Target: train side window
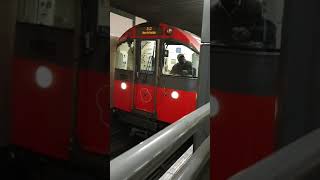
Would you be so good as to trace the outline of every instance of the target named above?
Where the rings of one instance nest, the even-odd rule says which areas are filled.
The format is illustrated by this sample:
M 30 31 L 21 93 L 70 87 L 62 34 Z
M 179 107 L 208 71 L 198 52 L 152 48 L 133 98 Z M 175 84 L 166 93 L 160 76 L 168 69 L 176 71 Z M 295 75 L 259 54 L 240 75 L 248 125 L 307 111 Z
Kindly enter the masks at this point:
M 156 54 L 156 41 L 152 40 L 147 40 L 145 41 L 141 41 L 141 56 L 140 67 L 140 71 L 146 71 L 151 72 L 149 71 L 154 71 L 154 67 Z
M 125 42 L 120 45 L 119 45 L 117 49 L 116 60 L 116 69 L 129 70 L 133 71 L 134 54 L 135 50 L 134 43 L 131 43 Z
M 167 44 L 165 42 L 165 51 L 167 51 L 167 57 L 164 57 L 162 72 L 163 75 L 172 75 L 177 76 L 194 77 L 194 78 L 198 77 L 199 56 L 199 54 L 194 51 L 186 46 L 181 44 L 171 44 L 173 43 Z M 179 63 L 178 58 L 182 55 L 184 56 L 185 62 Z

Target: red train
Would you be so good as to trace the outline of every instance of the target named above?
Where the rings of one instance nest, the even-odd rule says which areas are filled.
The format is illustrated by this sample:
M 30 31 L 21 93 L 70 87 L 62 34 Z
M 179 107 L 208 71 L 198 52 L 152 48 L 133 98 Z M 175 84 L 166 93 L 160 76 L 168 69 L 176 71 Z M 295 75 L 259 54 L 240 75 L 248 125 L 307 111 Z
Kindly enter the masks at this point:
M 69 159 L 70 139 L 76 135 L 82 147 L 88 151 L 101 154 L 107 153 L 108 143 L 108 128 L 107 121 L 108 117 L 107 112 L 101 109 L 107 109 L 108 101 L 108 84 L 107 66 L 102 68 L 93 63 L 102 65 L 107 63 L 96 60 L 87 59 L 86 62 L 83 58 L 77 68 L 75 65 L 76 61 L 73 55 L 73 32 L 71 31 L 52 28 L 29 24 L 17 24 L 17 34 L 15 58 L 13 62 L 12 110 L 13 116 L 12 143 L 37 152 L 63 159 Z M 34 43 L 34 46 L 23 46 Z
M 114 82 L 113 97 L 114 106 L 113 111 L 119 119 L 136 127 L 147 130 L 156 131 L 166 125 L 174 122 L 196 109 L 199 63 L 200 39 L 194 35 L 178 28 L 161 23 L 157 24 L 144 23 L 133 27 L 126 32 L 120 37 L 117 48 Z
M 81 19 L 81 26 L 51 26 L 32 23 L 26 23 L 18 22 L 16 26 L 16 37 L 14 57 L 12 67 L 12 83 L 11 106 L 12 115 L 11 144 L 16 154 L 31 154 L 52 159 L 76 161 L 85 160 L 86 163 L 76 163 L 85 166 L 91 164 L 96 164 L 98 160 L 104 165 L 109 153 L 109 87 L 109 34 L 109 27 L 97 25 L 97 16 L 92 16 L 89 22 Z M 87 14 L 96 14 L 96 7 L 86 8 Z M 90 37 L 84 34 L 90 34 Z M 73 8 L 81 8 L 77 6 Z

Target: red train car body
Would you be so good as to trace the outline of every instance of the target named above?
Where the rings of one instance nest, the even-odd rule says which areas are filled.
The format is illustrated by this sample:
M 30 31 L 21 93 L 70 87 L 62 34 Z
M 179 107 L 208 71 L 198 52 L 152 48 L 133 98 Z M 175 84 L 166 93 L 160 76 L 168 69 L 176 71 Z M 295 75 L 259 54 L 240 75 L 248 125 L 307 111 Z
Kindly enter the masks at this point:
M 164 24 L 154 24 L 144 23 L 131 28 L 120 37 L 117 49 L 113 96 L 114 107 L 113 110 L 123 120 L 132 125 L 142 128 L 156 130 L 158 127 L 159 122 L 166 124 L 172 123 L 196 109 L 197 89 L 198 85 L 197 76 L 198 72 L 200 41 L 195 35 L 175 27 Z M 178 63 L 177 56 L 183 54 L 185 58 L 192 66 L 192 72 L 184 74 L 172 74 L 172 69 L 174 65 Z

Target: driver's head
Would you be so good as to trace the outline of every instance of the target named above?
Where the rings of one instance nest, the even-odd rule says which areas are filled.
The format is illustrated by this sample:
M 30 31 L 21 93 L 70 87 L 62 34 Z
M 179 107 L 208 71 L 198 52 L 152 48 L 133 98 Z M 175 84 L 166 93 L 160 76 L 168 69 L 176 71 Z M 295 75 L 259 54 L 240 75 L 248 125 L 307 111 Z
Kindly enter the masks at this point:
M 186 62 L 185 58 L 183 54 L 179 54 L 177 57 L 178 60 L 180 64 L 182 64 Z

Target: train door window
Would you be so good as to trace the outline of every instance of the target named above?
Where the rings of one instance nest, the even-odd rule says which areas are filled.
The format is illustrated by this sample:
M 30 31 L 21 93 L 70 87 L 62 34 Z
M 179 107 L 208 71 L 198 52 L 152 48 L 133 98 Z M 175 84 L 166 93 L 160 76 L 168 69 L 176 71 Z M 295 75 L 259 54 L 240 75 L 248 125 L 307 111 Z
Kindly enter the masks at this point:
M 76 10 L 77 6 L 76 0 L 18 0 L 17 15 L 17 21 L 20 22 L 34 24 L 39 24 L 51 27 L 56 27 L 64 29 L 74 29 L 76 20 Z
M 129 70 L 133 70 L 134 55 L 135 51 L 135 46 L 134 48 L 135 43 L 133 42 L 125 42 L 120 45 L 119 45 L 117 49 L 116 60 L 116 69 Z
M 211 3 L 211 24 L 213 24 L 211 31 L 211 40 L 214 44 L 226 46 L 225 45 L 245 48 L 264 49 L 280 49 L 281 43 L 282 20 L 284 5 L 284 0 L 217 0 Z
M 155 64 L 156 50 L 156 41 L 154 40 L 144 40 L 146 41 L 141 41 L 141 56 L 140 67 L 140 71 L 153 72 L 155 68 Z
M 198 77 L 199 55 L 198 53 L 186 46 L 178 43 L 168 43 L 168 42 L 164 44 L 165 52 L 166 52 L 164 58 L 162 72 L 163 75 L 170 75 L 179 76 L 194 77 L 194 78 Z

